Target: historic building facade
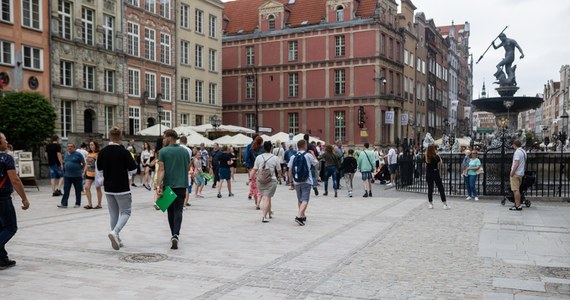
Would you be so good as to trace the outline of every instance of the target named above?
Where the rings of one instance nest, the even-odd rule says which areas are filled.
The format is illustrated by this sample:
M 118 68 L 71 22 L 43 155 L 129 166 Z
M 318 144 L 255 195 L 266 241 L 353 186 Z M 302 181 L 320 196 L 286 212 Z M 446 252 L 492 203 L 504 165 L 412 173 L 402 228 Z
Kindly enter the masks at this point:
M 50 97 L 50 57 L 49 34 L 50 27 L 49 14 L 50 9 L 46 0 L 29 0 L 27 1 L 3 1 L 0 10 L 0 80 L 2 80 L 2 89 L 12 91 L 33 91 L 38 92 L 48 98 Z
M 222 117 L 222 61 L 222 17 L 223 2 L 216 0 L 206 0 L 200 1 L 180 0 L 176 26 L 177 66 L 177 84 L 176 97 L 177 125 L 201 125 L 209 122 L 210 118 L 214 116 Z
M 273 132 L 308 133 L 330 142 L 340 140 L 348 144 L 362 144 L 365 140 L 377 144 L 393 143 L 403 137 L 401 122 L 404 100 L 404 35 L 399 29 L 397 17 L 397 5 L 395 1 L 371 1 L 335 0 L 302 2 L 288 1 L 239 0 L 225 3 L 224 18 L 223 59 L 223 117 L 226 122 L 254 128 L 258 126 L 267 128 Z
M 52 103 L 58 112 L 57 133 L 65 139 L 71 132 L 90 133 L 106 133 L 111 126 L 120 122 L 123 116 L 122 111 L 124 106 L 123 95 L 122 43 L 121 24 L 121 4 L 111 0 L 99 1 L 92 0 L 82 1 L 72 1 L 59 0 L 51 1 L 50 16 L 52 22 L 51 33 Z

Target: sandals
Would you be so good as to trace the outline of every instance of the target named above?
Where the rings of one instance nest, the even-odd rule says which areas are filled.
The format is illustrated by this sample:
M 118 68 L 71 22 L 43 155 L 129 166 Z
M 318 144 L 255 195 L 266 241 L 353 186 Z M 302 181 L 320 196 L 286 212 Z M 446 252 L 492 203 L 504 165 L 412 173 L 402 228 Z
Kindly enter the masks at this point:
M 93 208 L 95 209 L 100 209 L 103 207 L 99 205 L 95 207 Z
M 522 205 L 519 207 L 514 206 L 509 209 L 509 210 L 514 211 L 521 211 L 523 210 Z
M 90 205 L 86 205 L 82 208 L 88 209 L 92 209 L 94 208 Z

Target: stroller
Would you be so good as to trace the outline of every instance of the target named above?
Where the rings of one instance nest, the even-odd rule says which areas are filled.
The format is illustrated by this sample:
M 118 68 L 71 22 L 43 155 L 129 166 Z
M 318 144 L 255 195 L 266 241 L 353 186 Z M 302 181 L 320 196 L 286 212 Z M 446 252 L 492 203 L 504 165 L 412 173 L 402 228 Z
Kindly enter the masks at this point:
M 531 201 L 527 199 L 526 198 L 526 191 L 535 184 L 536 180 L 535 172 L 531 171 L 526 171 L 524 176 L 523 176 L 520 188 L 521 200 L 521 204 L 525 203 L 526 208 L 531 206 Z M 502 205 L 505 205 L 507 199 L 508 200 L 514 203 L 514 194 L 510 189 L 505 195 L 502 201 L 501 202 Z

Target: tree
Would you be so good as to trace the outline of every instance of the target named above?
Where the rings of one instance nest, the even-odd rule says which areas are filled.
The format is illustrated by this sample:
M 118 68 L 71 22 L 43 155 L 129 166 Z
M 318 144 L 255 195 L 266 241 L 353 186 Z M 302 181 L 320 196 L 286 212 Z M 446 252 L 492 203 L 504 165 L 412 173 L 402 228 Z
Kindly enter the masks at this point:
M 31 150 L 35 150 L 40 146 L 44 145 L 46 140 L 54 134 L 55 124 L 57 116 L 54 108 L 46 97 L 36 92 L 9 92 L 0 97 L 0 110 L 1 114 L 0 121 L 0 132 L 3 132 L 14 149 Z

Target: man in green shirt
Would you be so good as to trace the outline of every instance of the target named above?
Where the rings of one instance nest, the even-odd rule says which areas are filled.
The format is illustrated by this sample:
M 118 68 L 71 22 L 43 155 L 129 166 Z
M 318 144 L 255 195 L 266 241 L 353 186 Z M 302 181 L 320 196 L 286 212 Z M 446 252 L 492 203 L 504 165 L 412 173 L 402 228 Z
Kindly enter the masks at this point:
M 184 200 L 188 183 L 188 175 L 190 164 L 189 156 L 187 150 L 176 143 L 178 136 L 175 130 L 169 129 L 163 132 L 163 141 L 164 147 L 160 150 L 158 159 L 159 169 L 157 176 L 157 182 L 155 189 L 158 197 L 160 197 L 166 187 L 170 187 L 177 196 L 176 198 L 168 208 L 168 219 L 172 235 L 171 240 L 171 249 L 178 249 L 178 244 L 181 225 L 183 217 L 183 210 Z

